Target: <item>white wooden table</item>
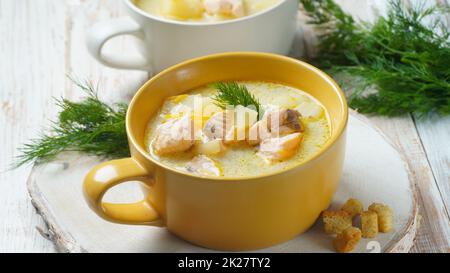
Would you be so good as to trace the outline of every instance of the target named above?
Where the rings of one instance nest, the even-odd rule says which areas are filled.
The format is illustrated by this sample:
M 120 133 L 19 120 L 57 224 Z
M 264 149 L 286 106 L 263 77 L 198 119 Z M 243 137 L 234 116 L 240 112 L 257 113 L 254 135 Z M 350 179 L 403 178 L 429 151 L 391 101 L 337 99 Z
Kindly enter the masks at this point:
M 49 124 L 48 120 L 54 118 L 57 110 L 51 97 L 79 98 L 81 94 L 65 76 L 68 74 L 100 83 L 100 97 L 108 101 L 129 100 L 135 91 L 148 77 L 147 73 L 115 70 L 104 67 L 93 60 L 88 54 L 84 45 L 84 30 L 95 21 L 124 16 L 120 0 L 0 0 L 0 7 L 0 198 L 0 252 L 55 252 L 54 245 L 40 234 L 39 229 L 44 224 L 31 205 L 26 189 L 26 181 L 31 167 L 25 167 L 8 171 L 14 156 L 18 155 L 17 149 L 20 145 L 41 132 L 43 126 Z M 400 118 L 371 118 L 399 148 L 405 155 L 416 179 L 421 208 L 422 222 L 413 252 L 450 252 L 450 117 L 443 118 L 435 116 L 423 119 L 408 115 Z M 345 9 L 365 19 L 373 20 L 373 6 L 383 10 L 385 0 L 339 0 Z M 112 42 L 106 50 L 126 50 L 130 48 L 125 37 Z

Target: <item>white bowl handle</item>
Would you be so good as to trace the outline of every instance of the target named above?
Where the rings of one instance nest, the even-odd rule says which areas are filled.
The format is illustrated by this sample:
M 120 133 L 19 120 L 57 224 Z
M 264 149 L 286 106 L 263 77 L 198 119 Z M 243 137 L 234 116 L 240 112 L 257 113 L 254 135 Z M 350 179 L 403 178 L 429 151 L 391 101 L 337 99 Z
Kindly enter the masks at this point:
M 124 56 L 121 53 L 109 54 L 102 53 L 102 48 L 108 40 L 114 37 L 122 35 L 132 35 L 143 41 L 144 39 L 144 33 L 138 24 L 129 18 L 121 18 L 117 19 L 114 19 L 96 24 L 89 29 L 87 33 L 87 46 L 88 50 L 93 57 L 103 64 L 114 68 L 127 69 L 134 69 L 150 71 L 150 62 L 147 57 L 143 58 L 136 57 Z

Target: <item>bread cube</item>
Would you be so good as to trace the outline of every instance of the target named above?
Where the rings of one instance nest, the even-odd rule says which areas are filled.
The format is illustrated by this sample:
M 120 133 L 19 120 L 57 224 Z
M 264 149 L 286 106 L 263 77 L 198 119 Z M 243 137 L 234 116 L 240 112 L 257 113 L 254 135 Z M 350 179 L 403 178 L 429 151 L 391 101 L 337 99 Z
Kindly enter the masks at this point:
M 379 203 L 373 203 L 373 204 L 369 206 L 369 210 L 372 211 L 376 212 L 376 213 L 378 217 L 378 230 L 381 232 L 385 233 L 390 232 L 393 228 L 393 213 L 391 208 L 387 205 Z
M 346 203 L 342 206 L 341 210 L 346 211 L 350 214 L 352 218 L 357 215 L 361 214 L 362 210 L 363 212 L 363 207 L 362 203 L 358 200 L 353 198 L 349 198 Z
M 376 212 L 372 211 L 365 211 L 361 213 L 361 223 L 362 237 L 365 238 L 375 238 L 378 234 L 378 216 Z
M 350 214 L 348 212 L 344 211 L 325 211 L 322 213 L 324 225 L 324 229 L 326 233 L 332 233 L 337 234 L 352 226 L 352 218 Z
M 347 253 L 352 251 L 361 239 L 361 230 L 355 227 L 350 227 L 346 229 L 341 233 L 337 235 L 333 242 L 333 245 L 337 252 L 342 253 Z

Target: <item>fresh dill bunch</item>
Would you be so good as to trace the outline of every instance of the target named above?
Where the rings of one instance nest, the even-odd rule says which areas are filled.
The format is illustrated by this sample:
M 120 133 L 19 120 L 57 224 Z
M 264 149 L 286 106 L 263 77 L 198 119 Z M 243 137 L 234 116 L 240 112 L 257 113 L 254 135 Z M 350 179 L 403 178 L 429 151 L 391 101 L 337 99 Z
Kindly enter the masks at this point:
M 57 99 L 56 104 L 61 110 L 57 120 L 53 122 L 47 133 L 42 134 L 39 138 L 32 140 L 18 150 L 22 153 L 18 156 L 14 167 L 18 167 L 36 161 L 48 161 L 53 159 L 60 153 L 66 151 L 75 151 L 110 158 L 118 158 L 130 156 L 129 151 L 125 122 L 125 118 L 128 105 L 120 103 L 112 107 L 99 100 L 96 89 L 88 82 L 81 83 L 75 82 L 76 85 L 86 93 L 86 97 L 80 102 L 72 102 L 65 99 Z
M 240 85 L 235 82 L 219 82 L 221 83 L 216 83 L 212 86 L 219 92 L 212 98 L 215 100 L 216 105 L 225 110 L 227 106 L 231 106 L 235 107 L 239 105 L 246 107 L 250 106 L 255 108 L 259 115 L 260 111 L 262 108 L 260 103 L 255 96 L 250 93 L 245 85 Z
M 414 6 L 404 6 L 400 0 L 390 0 L 387 16 L 378 18 L 375 23 L 357 23 L 351 16 L 347 14 L 332 0 L 300 0 L 306 12 L 311 19 L 310 23 L 316 25 L 321 31 L 319 48 L 318 53 L 313 62 L 335 75 L 341 75 L 344 80 L 348 76 L 361 79 L 346 86 L 345 81 L 340 82 L 346 87 L 351 87 L 355 90 L 349 97 L 350 106 L 361 112 L 381 115 L 394 116 L 412 113 L 422 116 L 431 112 L 435 112 L 445 115 L 450 114 L 450 28 L 442 18 L 450 10 L 437 6 L 425 8 L 424 3 Z M 375 89 L 375 92 L 366 92 L 370 89 Z

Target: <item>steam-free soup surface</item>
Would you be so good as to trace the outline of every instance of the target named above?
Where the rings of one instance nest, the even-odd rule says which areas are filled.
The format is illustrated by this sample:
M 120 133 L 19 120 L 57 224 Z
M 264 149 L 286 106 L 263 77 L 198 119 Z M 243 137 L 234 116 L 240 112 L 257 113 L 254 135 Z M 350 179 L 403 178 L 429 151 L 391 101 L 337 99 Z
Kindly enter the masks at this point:
M 204 176 L 244 177 L 268 174 L 283 170 L 306 161 L 320 151 L 331 135 L 326 111 L 319 102 L 309 95 L 297 89 L 274 83 L 258 82 L 239 82 L 238 84 L 246 86 L 248 90 L 260 103 L 266 114 L 259 116 L 259 121 L 274 109 L 291 109 L 299 114 L 298 118 L 302 128 L 283 137 L 295 139 L 299 134 L 301 140 L 299 145 L 286 145 L 287 150 L 277 154 L 286 158 L 271 157 L 272 147 L 273 142 L 269 139 L 254 143 L 244 140 L 227 142 L 225 145 L 221 139 L 213 140 L 221 144 L 210 150 L 211 145 L 205 148 L 201 145 L 211 140 L 206 137 L 207 123 L 211 121 L 212 117 L 220 115 L 224 110 L 216 106 L 213 96 L 218 93 L 216 88 L 209 86 L 202 87 L 182 95 L 169 98 L 164 104 L 157 115 L 150 121 L 147 130 L 146 145 L 151 156 L 163 164 L 182 171 Z M 155 149 L 155 142 L 158 137 L 160 127 L 180 120 L 184 117 L 199 115 L 188 111 L 194 107 L 195 101 L 202 102 L 201 124 L 195 133 L 196 143 L 182 152 L 159 154 Z M 249 126 L 244 129 L 248 138 L 250 130 Z M 265 154 L 263 150 L 263 144 L 267 146 Z M 279 140 L 275 136 L 271 139 Z M 197 168 L 203 168 L 199 172 Z M 175 147 L 180 148 L 181 144 Z
M 144 11 L 153 15 L 170 19 L 187 21 L 210 22 L 228 20 L 247 16 L 266 10 L 282 0 L 134 0 L 135 5 Z

